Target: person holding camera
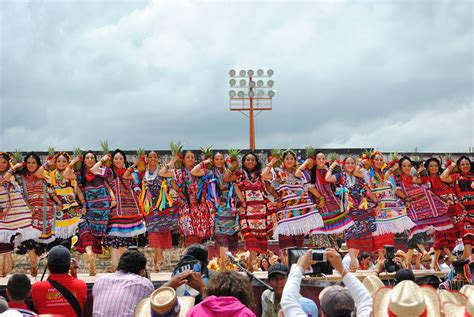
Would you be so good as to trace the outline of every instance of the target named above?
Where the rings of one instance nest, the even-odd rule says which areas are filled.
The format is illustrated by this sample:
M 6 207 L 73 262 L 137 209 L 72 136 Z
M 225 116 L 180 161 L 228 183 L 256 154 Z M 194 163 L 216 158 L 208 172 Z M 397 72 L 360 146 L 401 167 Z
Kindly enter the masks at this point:
M 343 289 L 339 287 L 331 286 L 326 290 L 321 299 L 321 303 L 322 317 L 345 316 L 350 316 L 355 312 L 358 317 L 369 317 L 372 311 L 373 300 L 368 291 L 356 276 L 346 270 L 343 265 L 341 257 L 337 251 L 329 247 L 324 253 L 327 260 L 341 275 L 347 290 Z M 302 309 L 298 301 L 301 280 L 304 274 L 314 263 L 312 255 L 312 250 L 308 250 L 305 255 L 300 257 L 297 262 L 292 267 L 282 295 L 281 304 L 284 316 L 294 316 L 299 317 L 308 315 Z

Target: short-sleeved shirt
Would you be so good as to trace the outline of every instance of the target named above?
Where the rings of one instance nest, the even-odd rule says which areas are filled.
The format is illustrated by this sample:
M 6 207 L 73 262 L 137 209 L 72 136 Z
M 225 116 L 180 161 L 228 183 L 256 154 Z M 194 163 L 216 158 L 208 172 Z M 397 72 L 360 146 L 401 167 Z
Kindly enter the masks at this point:
M 73 317 L 77 315 L 74 310 L 67 300 L 62 296 L 60 292 L 47 281 L 42 281 L 40 282 L 36 282 L 32 287 L 32 297 L 34 306 L 39 314 L 51 314 L 61 316 Z M 67 274 L 51 274 L 48 278 L 56 281 L 70 291 L 77 299 L 82 309 L 83 309 L 87 298 L 87 288 L 86 283 Z
M 94 298 L 93 309 L 93 316 L 97 317 L 120 316 L 124 317 L 133 316 L 135 308 L 140 301 L 150 295 L 154 289 L 152 282 L 147 278 L 131 273 L 126 273 L 118 271 L 112 274 L 105 275 L 97 279 L 93 287 L 92 293 Z

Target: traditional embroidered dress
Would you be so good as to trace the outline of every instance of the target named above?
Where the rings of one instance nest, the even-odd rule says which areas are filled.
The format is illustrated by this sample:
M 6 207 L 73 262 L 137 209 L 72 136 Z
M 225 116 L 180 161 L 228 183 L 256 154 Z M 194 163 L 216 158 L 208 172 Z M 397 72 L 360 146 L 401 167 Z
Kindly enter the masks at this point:
M 441 249 L 445 247 L 451 250 L 455 247 L 456 239 L 464 237 L 464 227 L 463 222 L 465 211 L 457 198 L 453 188 L 449 185 L 441 181 L 440 177 L 437 175 L 435 176 L 426 176 L 422 177 L 423 183 L 427 185 L 431 190 L 434 193 L 441 199 L 448 208 L 448 215 L 450 218 L 453 225 L 453 228 L 442 231 L 436 231 L 434 234 L 434 248 L 437 250 Z
M 82 214 L 82 209 L 77 202 L 75 192 L 75 180 L 67 180 L 63 178 L 61 172 L 55 170 L 50 173 L 51 185 L 56 195 L 61 202 L 61 206 L 58 206 L 56 214 L 56 220 L 55 237 L 63 239 L 67 239 L 74 235 L 77 231 Z
M 141 213 L 139 200 L 135 191 L 136 186 L 133 179 L 125 179 L 122 176 L 126 170 L 125 168 L 120 170 L 116 169 L 116 173 L 115 177 L 109 179 L 109 183 L 115 195 L 117 202 L 117 206 L 111 209 L 111 213 L 107 227 L 107 236 L 105 240 L 105 245 L 116 248 L 129 246 L 133 244 L 133 238 L 146 232 L 146 228 Z
M 32 209 L 32 226 L 41 232 L 41 234 L 35 241 L 46 244 L 55 240 L 55 219 L 56 207 L 50 195 L 53 191 L 47 180 L 39 178 L 34 175 L 27 172 L 26 175 L 22 175 L 20 179 L 22 186 L 24 198 Z
M 174 177 L 181 191 L 184 195 L 185 199 L 181 205 L 179 217 L 179 224 L 180 230 L 186 237 L 193 236 L 199 239 L 210 238 L 213 234 L 214 224 L 214 220 L 206 200 L 206 185 L 203 180 L 192 176 L 188 168 L 174 169 Z
M 0 175 L 0 243 L 4 244 L 8 244 L 12 243 L 17 244 L 30 239 L 37 239 L 41 233 L 40 231 L 32 227 L 32 212 L 26 203 L 22 195 L 21 188 L 12 176 L 8 182 L 3 182 L 4 175 Z
M 269 205 L 271 204 L 267 198 L 265 198 L 265 186 L 263 181 L 259 172 L 253 172 L 249 175 L 242 170 L 236 173 L 237 177 L 236 184 L 242 193 L 247 207 L 240 211 L 240 218 L 241 232 L 245 241 L 247 250 L 263 253 L 267 251 L 268 245 L 267 236 L 271 230 L 273 216 L 269 210 Z
M 447 207 L 440 198 L 423 186 L 421 186 L 412 182 L 412 176 L 401 175 L 395 178 L 397 186 L 411 201 L 410 206 L 407 213 L 410 218 L 416 225 L 409 231 L 409 247 L 413 248 L 417 245 L 410 242 L 412 238 L 418 243 L 426 243 L 423 233 L 430 233 L 434 231 L 441 231 L 452 228 L 452 224 L 451 221 L 447 215 Z
M 308 195 L 304 185 L 303 179 L 298 178 L 294 175 L 294 171 L 289 172 L 279 168 L 274 168 L 274 176 L 271 184 L 275 189 L 281 199 L 282 206 L 277 212 L 276 217 L 278 224 L 273 234 L 273 238 L 276 239 L 280 236 L 292 236 L 301 235 L 303 238 L 298 246 L 302 248 L 302 243 L 305 235 L 309 234 L 311 230 L 318 228 L 322 228 L 325 224 L 314 203 Z M 283 247 L 291 247 L 297 245 L 287 245 Z
M 170 194 L 170 180 L 162 178 L 158 176 L 158 167 L 154 172 L 150 172 L 148 167 L 142 179 L 142 189 L 140 197 L 145 221 L 148 234 L 148 238 L 150 247 L 157 248 L 168 249 L 172 247 L 172 239 L 171 232 L 178 229 L 179 206 L 178 202 L 173 199 Z
M 474 173 L 470 173 L 464 174 L 460 173 L 451 175 L 454 180 L 455 190 L 457 197 L 463 206 L 466 212 L 463 222 L 464 226 L 464 230 L 463 243 L 473 245 L 474 243 L 474 189 L 472 188 L 472 184 L 474 180 Z
M 374 241 L 374 251 L 383 248 L 385 244 L 394 245 L 394 233 L 401 233 L 414 227 L 415 223 L 407 216 L 405 207 L 401 200 L 395 196 L 396 185 L 392 176 L 386 177 L 382 175 L 375 173 L 373 169 L 369 169 L 369 178 L 370 190 L 376 195 L 378 204 L 382 213 L 376 214 L 376 231 L 372 234 L 375 236 Z
M 320 228 L 312 229 L 310 233 L 310 238 L 313 244 L 320 247 L 336 247 L 336 240 L 335 235 L 342 233 L 347 229 L 354 224 L 352 219 L 349 214 L 341 210 L 340 203 L 334 193 L 330 183 L 325 180 L 326 168 L 320 169 L 314 166 L 314 175 L 313 180 L 308 170 L 304 172 L 304 176 L 307 187 L 315 187 L 325 200 L 325 206 L 318 209 L 324 223 L 324 227 Z
M 102 240 L 105 236 L 110 213 L 111 203 L 110 196 L 105 184 L 107 180 L 105 179 L 111 175 L 111 170 L 106 167 L 102 167 L 97 175 L 86 171 L 84 182 L 79 175 L 76 182 L 79 184 L 84 196 L 87 211 L 80 222 L 78 230 L 79 232 L 79 239 L 75 249 L 81 253 L 84 253 L 87 246 L 92 246 L 94 253 L 101 254 L 102 252 Z
M 211 169 L 204 169 L 205 176 L 203 178 L 207 183 L 207 197 L 206 199 L 209 205 L 209 209 L 213 210 L 215 227 L 214 230 L 214 239 L 218 246 L 227 247 L 232 251 L 237 249 L 238 241 L 237 232 L 238 234 L 240 228 L 239 221 L 239 214 L 235 202 L 234 184 L 225 182 L 224 180 L 225 168 L 222 172 L 213 166 Z
M 345 212 L 351 215 L 354 222 L 355 223 L 344 232 L 347 245 L 348 248 L 351 248 L 372 253 L 374 250 L 373 234 L 376 230 L 375 217 L 375 213 L 373 209 L 373 204 L 368 202 L 367 198 L 368 192 L 368 187 L 363 179 L 348 174 L 344 172 L 341 172 L 334 175 L 336 177 L 337 183 L 340 187 L 336 190 L 336 194 L 339 196 L 341 208 L 344 208 Z

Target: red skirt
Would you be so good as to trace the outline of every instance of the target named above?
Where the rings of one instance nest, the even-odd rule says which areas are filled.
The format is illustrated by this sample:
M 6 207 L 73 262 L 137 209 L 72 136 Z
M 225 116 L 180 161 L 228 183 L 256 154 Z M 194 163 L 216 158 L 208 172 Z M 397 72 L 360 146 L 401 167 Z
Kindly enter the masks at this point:
M 384 249 L 385 244 L 386 245 L 390 245 L 394 246 L 395 244 L 394 234 L 390 233 L 391 234 L 387 234 L 375 236 L 373 238 L 373 249 L 374 251 L 378 251 L 380 249 Z
M 302 234 L 300 235 L 289 235 L 291 236 L 283 235 L 279 235 L 278 238 L 279 245 L 279 249 L 282 250 L 292 247 L 303 247 L 304 243 L 304 235 Z
M 172 247 L 172 236 L 170 231 L 166 232 L 150 232 L 148 236 L 148 238 L 149 246 L 153 248 L 167 249 L 171 249 Z
M 434 234 L 434 243 L 433 248 L 436 250 L 442 250 L 443 248 L 447 248 L 451 251 L 455 246 L 456 241 L 457 237 L 455 236 L 455 232 L 450 229 L 449 230 L 441 231 L 435 231 Z
M 347 247 L 350 249 L 356 249 L 361 251 L 362 252 L 367 252 L 371 253 L 375 251 L 374 244 L 375 246 L 374 240 L 380 237 L 380 236 L 375 237 L 370 235 L 364 235 L 359 238 L 355 239 L 350 239 L 346 240 Z
M 255 251 L 259 253 L 263 253 L 267 252 L 268 246 L 268 242 L 266 238 L 267 237 L 258 236 L 254 236 L 249 234 L 245 236 L 245 239 L 246 249 L 250 251 Z

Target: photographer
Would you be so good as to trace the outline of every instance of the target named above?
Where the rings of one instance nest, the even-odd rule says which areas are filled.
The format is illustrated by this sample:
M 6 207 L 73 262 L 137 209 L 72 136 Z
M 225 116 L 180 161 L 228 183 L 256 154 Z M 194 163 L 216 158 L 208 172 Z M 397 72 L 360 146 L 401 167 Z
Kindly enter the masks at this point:
M 367 317 L 371 315 L 373 301 L 368 291 L 358 279 L 344 268 L 340 255 L 333 249 L 328 248 L 325 253 L 327 261 L 341 274 L 344 284 L 348 288 L 348 292 L 340 289 L 328 290 L 321 299 L 321 304 L 322 316 L 327 317 L 351 315 L 356 309 L 358 317 Z M 311 265 L 315 263 L 312 259 L 312 252 L 310 249 L 306 254 L 298 259 L 297 264 L 292 266 L 288 280 L 283 292 L 281 302 L 281 306 L 285 316 L 307 316 L 297 301 L 302 277 L 304 273 Z

